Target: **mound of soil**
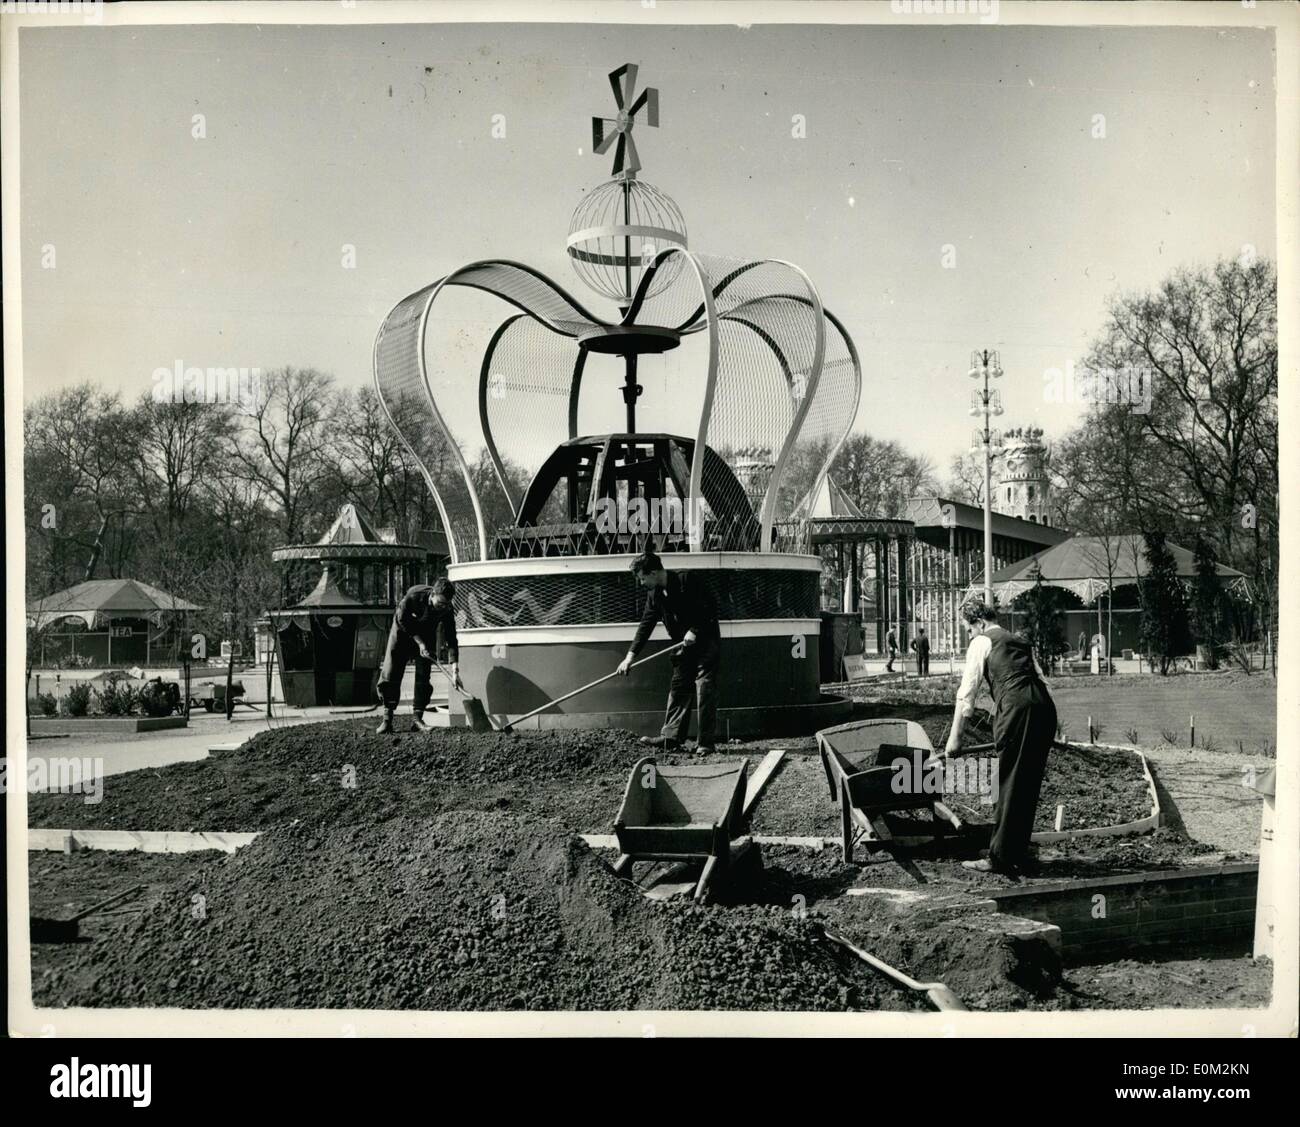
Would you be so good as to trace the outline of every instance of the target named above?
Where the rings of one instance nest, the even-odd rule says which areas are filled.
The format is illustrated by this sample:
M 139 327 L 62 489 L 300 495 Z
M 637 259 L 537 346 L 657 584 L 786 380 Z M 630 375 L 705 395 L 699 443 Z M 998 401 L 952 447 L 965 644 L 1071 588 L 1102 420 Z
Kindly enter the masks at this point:
M 477 809 L 511 808 L 566 820 L 575 831 L 588 832 L 611 824 L 632 764 L 648 752 L 632 733 L 620 730 L 558 730 L 507 735 L 455 729 L 376 736 L 373 718 L 295 726 L 261 733 L 235 751 L 213 753 L 208 759 L 109 777 L 103 802 L 88 806 L 77 795 L 43 794 L 29 796 L 29 823 L 34 826 L 194 831 L 259 831 L 297 819 L 335 823 L 377 821 L 400 814 L 431 815 L 465 806 Z
M 108 944 L 94 946 L 48 978 L 43 993 L 53 1006 L 300 1007 L 426 1009 L 655 1009 L 824 1010 L 904 1008 L 912 1003 L 829 943 L 803 914 L 773 907 L 719 908 L 648 900 L 560 825 L 508 814 L 462 812 L 426 819 L 399 817 L 375 826 L 301 824 L 276 828 L 227 859 L 192 870 Z

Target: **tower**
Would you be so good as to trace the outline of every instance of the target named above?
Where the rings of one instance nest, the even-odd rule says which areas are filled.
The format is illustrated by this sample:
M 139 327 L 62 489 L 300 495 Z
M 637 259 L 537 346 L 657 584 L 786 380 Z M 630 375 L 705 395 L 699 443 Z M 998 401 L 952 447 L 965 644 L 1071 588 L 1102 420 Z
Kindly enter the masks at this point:
M 1047 470 L 1048 455 L 1041 428 L 1025 427 L 1012 429 L 1004 435 L 1002 452 L 997 462 L 997 476 L 992 501 L 996 512 L 1047 525 L 1050 520 L 1050 480 Z

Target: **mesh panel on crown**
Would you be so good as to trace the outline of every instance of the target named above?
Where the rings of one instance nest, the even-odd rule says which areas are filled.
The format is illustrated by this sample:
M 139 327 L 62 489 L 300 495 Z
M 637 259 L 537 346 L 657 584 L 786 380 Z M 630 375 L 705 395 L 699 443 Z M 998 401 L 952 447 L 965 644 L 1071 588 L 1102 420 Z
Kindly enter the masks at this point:
M 483 289 L 515 304 L 523 310 L 549 324 L 558 331 L 575 336 L 604 323 L 590 313 L 568 294 L 544 277 L 513 263 L 495 261 L 472 265 L 449 276 L 449 283 Z
M 483 399 L 491 438 L 500 457 L 513 509 L 517 507 L 529 482 L 555 447 L 569 439 L 570 390 L 581 353 L 577 344 L 570 338 L 558 335 L 532 319 L 521 314 L 507 323 L 484 360 L 486 385 Z
M 445 450 L 449 440 L 429 404 L 423 360 L 420 354 L 420 321 L 436 283 L 403 299 L 390 313 L 379 330 L 375 347 L 375 389 L 391 420 L 404 419 L 405 429 L 392 422 L 400 437 L 420 465 L 437 502 L 454 560 L 478 559 L 479 551 L 477 525 L 464 479 L 454 459 L 430 456 L 435 452 Z
M 628 572 L 603 573 L 535 575 L 457 579 L 455 599 L 458 626 L 462 629 L 626 623 L 639 622 L 647 595 Z M 693 576 L 702 579 L 717 600 L 720 620 L 816 619 L 819 606 L 819 576 L 817 572 L 743 568 L 719 571 L 692 571 Z
M 853 424 L 861 388 L 861 370 L 856 352 L 841 325 L 831 316 L 827 316 L 825 351 L 821 375 L 803 423 L 776 501 L 775 519 L 784 520 L 791 516 L 799 504 L 816 488 L 818 482 L 826 472 Z
M 460 465 L 450 449 L 457 441 L 430 403 L 434 394 L 420 351 L 420 325 L 423 312 L 435 285 L 408 296 L 393 309 L 381 328 L 375 345 L 375 386 L 391 420 L 402 418 L 406 427 L 396 429 L 421 466 L 437 502 L 454 560 L 460 562 L 480 559 L 479 527 L 473 498 Z M 444 389 L 451 390 L 445 374 L 440 382 Z

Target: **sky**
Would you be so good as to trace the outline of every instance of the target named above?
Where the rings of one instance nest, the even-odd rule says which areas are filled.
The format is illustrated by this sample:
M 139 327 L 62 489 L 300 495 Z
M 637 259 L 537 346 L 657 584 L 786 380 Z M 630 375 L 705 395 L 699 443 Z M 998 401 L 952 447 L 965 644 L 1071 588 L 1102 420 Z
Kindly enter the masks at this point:
M 319 367 L 350 387 L 369 383 L 374 335 L 387 311 L 406 294 L 472 260 L 502 256 L 540 268 L 599 314 L 616 315 L 573 274 L 563 251 L 570 214 L 585 192 L 610 175 L 611 157 L 591 154 L 590 117 L 614 112 L 606 73 L 631 60 L 660 95 L 660 127 L 635 129 L 644 177 L 671 195 L 685 214 L 692 249 L 737 257 L 782 257 L 803 267 L 856 341 L 865 376 L 856 427 L 931 458 L 941 472 L 971 441 L 969 354 L 979 347 L 1001 351 L 1004 427 L 1034 424 L 1059 437 L 1079 418 L 1081 404 L 1049 402 L 1044 373 L 1078 362 L 1103 324 L 1108 295 L 1153 287 L 1172 270 L 1242 253 L 1275 254 L 1274 57 L 1271 32 L 1245 29 L 832 26 L 463 25 L 23 29 L 19 38 L 24 399 L 89 378 L 132 399 L 149 390 L 158 367 Z M 450 406 L 453 421 L 471 418 L 479 351 L 507 309 L 483 300 L 452 307 L 439 331 L 466 370 L 466 400 Z M 609 429 L 621 429 L 613 386 Z M 496 114 L 504 115 L 505 137 L 492 136 Z

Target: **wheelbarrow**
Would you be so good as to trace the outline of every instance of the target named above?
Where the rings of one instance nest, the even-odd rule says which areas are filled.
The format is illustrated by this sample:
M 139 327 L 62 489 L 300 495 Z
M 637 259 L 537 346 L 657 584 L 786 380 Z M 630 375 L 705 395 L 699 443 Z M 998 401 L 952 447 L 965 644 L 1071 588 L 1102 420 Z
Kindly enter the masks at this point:
M 101 912 L 106 908 L 136 895 L 145 889 L 146 885 L 138 885 L 97 903 L 66 920 L 51 919 L 37 916 L 30 917 L 30 940 L 34 943 L 64 943 L 76 941 L 79 937 L 79 921 Z
M 692 893 L 695 900 L 703 903 L 710 894 L 712 884 L 755 848 L 751 838 L 740 838 L 749 762 L 678 765 L 659 765 L 653 757 L 645 757 L 634 765 L 614 824 L 620 855 L 613 868 L 620 875 L 629 874 L 635 861 L 670 861 L 702 865 Z
M 942 794 L 927 791 L 917 769 L 934 753 L 930 740 L 919 723 L 898 719 L 874 719 L 836 726 L 815 733 L 832 800 L 840 804 L 843 860 L 851 862 L 854 847 L 860 840 L 876 846 L 896 840 L 884 817 L 889 812 L 926 808 L 931 814 L 932 837 L 962 829 L 961 819 L 944 803 Z M 898 786 L 900 772 L 912 772 L 912 785 Z

